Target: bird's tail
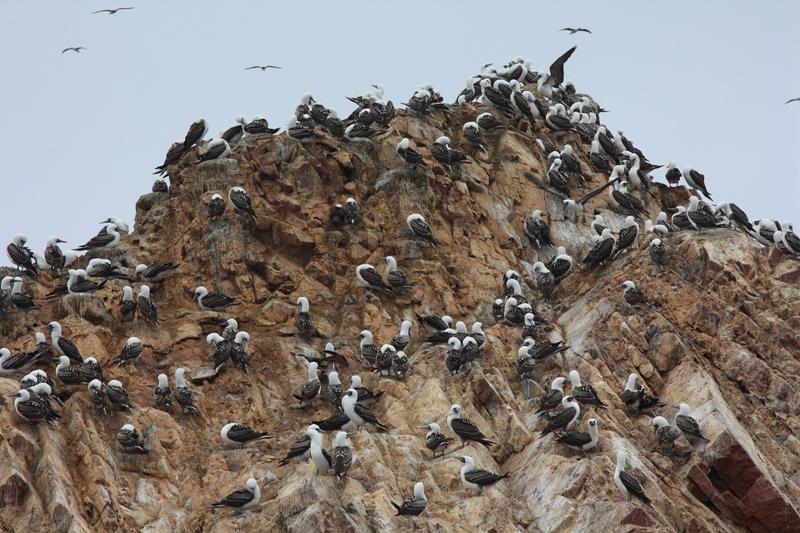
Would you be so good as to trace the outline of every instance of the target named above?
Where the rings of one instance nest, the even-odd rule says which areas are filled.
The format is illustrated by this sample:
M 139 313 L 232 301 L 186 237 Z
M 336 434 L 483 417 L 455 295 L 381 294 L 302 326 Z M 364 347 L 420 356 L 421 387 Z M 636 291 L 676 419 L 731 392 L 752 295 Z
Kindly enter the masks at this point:
M 496 443 L 490 440 L 486 439 L 482 439 L 477 442 L 481 442 L 480 443 L 488 448 L 496 444 Z
M 397 511 L 398 511 L 396 516 L 399 516 L 400 514 L 401 506 L 392 501 L 390 503 L 394 506 Z

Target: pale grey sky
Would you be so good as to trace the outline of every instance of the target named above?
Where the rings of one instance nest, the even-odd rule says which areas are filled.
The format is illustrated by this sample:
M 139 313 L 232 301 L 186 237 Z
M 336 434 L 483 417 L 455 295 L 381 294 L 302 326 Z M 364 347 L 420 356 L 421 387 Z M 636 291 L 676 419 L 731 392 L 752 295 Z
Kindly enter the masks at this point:
M 792 1 L 546 2 L 518 1 L 329 1 L 279 2 L 233 1 L 0 1 L 0 119 L 0 143 L 5 153 L 0 179 L 3 186 L 0 239 L 4 248 L 16 232 L 27 233 L 31 247 L 41 252 L 49 235 L 57 235 L 77 247 L 98 230 L 98 221 L 114 214 L 132 223 L 136 198 L 151 189 L 153 167 L 160 163 L 172 140 L 182 138 L 190 122 L 203 115 L 210 121 L 212 135 L 233 124 L 236 115 L 265 115 L 273 126 L 284 125 L 304 91 L 344 115 L 353 108 L 343 97 L 364 93 L 372 83 L 385 84 L 387 95 L 399 105 L 420 82 L 431 82 L 452 101 L 466 79 L 487 62 L 501 63 L 521 54 L 542 70 L 574 43 L 579 47 L 566 66 L 566 77 L 612 112 L 603 117 L 612 128 L 620 129 L 655 162 L 673 161 L 703 171 L 715 200 L 735 201 L 754 218 L 796 219 L 799 183 L 800 103 L 783 105 L 788 98 L 800 95 L 800 3 Z M 243 71 L 244 67 L 261 62 L 283 65 L 285 70 Z M 595 32 L 572 36 L 557 29 L 578 24 Z M 111 16 L 90 11 L 130 5 L 136 9 Z M 59 53 L 64 47 L 87 46 L 82 54 Z

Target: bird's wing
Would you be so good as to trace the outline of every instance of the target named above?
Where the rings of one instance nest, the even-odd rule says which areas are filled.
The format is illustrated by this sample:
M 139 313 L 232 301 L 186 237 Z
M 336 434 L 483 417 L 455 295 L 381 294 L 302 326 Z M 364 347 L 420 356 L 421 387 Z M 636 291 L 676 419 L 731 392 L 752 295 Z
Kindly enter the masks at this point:
M 258 69 L 262 68 L 261 67 L 257 65 L 253 65 L 255 66 L 252 66 L 245 68 L 245 70 Z
M 550 67 L 550 75 L 554 78 L 556 85 L 560 85 L 564 79 L 564 65 L 576 49 L 576 46 L 573 46 L 553 62 Z
M 800 102 L 800 97 L 796 97 L 798 98 L 792 98 L 786 101 L 785 104 L 787 104 L 796 101 Z
M 377 426 L 384 426 L 377 418 L 373 412 L 368 408 L 362 405 L 363 404 L 356 403 L 354 407 L 355 413 L 365 421 L 373 424 Z
M 587 444 L 591 441 L 591 437 L 589 433 L 583 432 L 569 432 L 557 437 L 557 441 L 569 445 L 579 447 Z
M 70 339 L 63 337 L 59 337 L 58 344 L 59 346 L 70 359 L 79 360 L 77 359 L 83 360 L 78 349 L 74 343 Z
M 558 31 L 569 31 L 571 32 L 576 31 L 572 28 L 566 27 L 567 28 L 563 28 L 560 30 Z
M 203 298 L 203 305 L 210 308 L 217 307 L 229 304 L 232 299 L 226 295 L 222 293 L 216 292 L 212 292 Z
M 628 491 L 632 494 L 646 501 L 649 501 L 642 488 L 639 482 L 634 478 L 622 470 L 620 473 L 620 480 Z
M 431 230 L 427 223 L 417 218 L 417 219 L 412 220 L 411 225 L 415 232 L 425 235 L 431 235 Z
M 232 492 L 215 505 L 224 505 L 234 507 L 241 507 L 252 501 L 254 497 L 253 493 L 246 489 L 239 489 Z
M 379 287 L 384 287 L 385 283 L 383 279 L 377 271 L 374 268 L 364 269 L 361 272 L 361 277 L 371 285 Z
M 700 434 L 701 432 L 699 425 L 695 419 L 689 416 L 678 415 L 675 421 L 678 428 L 684 432 L 695 435 Z
M 454 432 L 463 438 L 468 438 L 472 440 L 482 439 L 486 438 L 476 425 L 466 418 L 457 418 L 452 420 L 452 428 Z
M 78 250 L 95 248 L 104 246 L 108 244 L 114 240 L 114 235 L 107 233 L 103 233 L 93 236 L 86 244 L 76 249 Z
M 575 415 L 575 407 L 570 407 L 558 411 L 551 420 L 547 427 L 554 428 L 560 428 L 565 427 L 568 423 Z
M 488 485 L 496 482 L 504 477 L 492 472 L 484 470 L 475 470 L 465 474 L 464 477 L 466 481 L 479 485 Z
M 238 424 L 230 428 L 227 434 L 229 439 L 239 442 L 244 442 L 258 437 L 261 433 L 256 432 L 251 428 L 247 426 Z
M 90 14 L 107 13 L 105 12 L 110 13 L 113 11 L 109 9 L 103 9 L 101 10 L 95 11 Z
M 585 28 L 578 28 L 577 31 L 581 32 L 585 32 L 590 34 L 592 33 L 589 29 Z

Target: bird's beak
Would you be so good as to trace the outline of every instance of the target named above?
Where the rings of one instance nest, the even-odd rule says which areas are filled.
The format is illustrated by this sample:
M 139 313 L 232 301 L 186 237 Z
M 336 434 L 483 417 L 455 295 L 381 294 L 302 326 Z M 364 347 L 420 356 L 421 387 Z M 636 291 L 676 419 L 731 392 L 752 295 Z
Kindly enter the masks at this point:
M 378 86 L 375 84 L 371 84 L 372 87 L 376 89 L 378 89 Z
M 420 429 L 429 429 L 429 426 L 427 425 L 422 425 L 424 426 L 419 426 Z
M 57 241 L 55 242 L 60 243 L 65 243 L 68 242 L 60 239 L 57 239 Z

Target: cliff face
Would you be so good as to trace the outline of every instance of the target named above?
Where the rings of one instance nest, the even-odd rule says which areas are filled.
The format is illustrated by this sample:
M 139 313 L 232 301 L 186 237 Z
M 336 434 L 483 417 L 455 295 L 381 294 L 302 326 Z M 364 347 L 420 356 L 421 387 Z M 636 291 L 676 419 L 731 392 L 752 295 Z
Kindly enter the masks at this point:
M 596 272 L 575 269 L 546 301 L 537 294 L 531 266 L 538 257 L 521 232 L 524 218 L 537 208 L 547 212 L 554 240 L 578 260 L 589 250 L 589 219 L 565 214 L 560 201 L 524 176 L 527 171 L 542 177 L 548 168 L 529 134 L 511 129 L 490 137 L 488 153 L 476 152 L 455 179 L 428 160 L 428 169 L 405 171 L 393 148 L 406 135 L 425 154 L 433 140 L 445 133 L 461 148 L 460 125 L 476 116 L 476 109 L 463 105 L 447 117 L 438 112 L 424 121 L 401 113 L 380 141 L 299 143 L 284 136 L 250 136 L 235 147 L 230 159 L 193 165 L 189 154 L 175 171 L 170 192 L 148 194 L 139 199 L 134 233 L 105 255 L 124 267 L 155 261 L 181 263 L 155 294 L 162 327 L 118 323 L 119 281 L 93 296 L 45 303 L 40 311 L 5 319 L 2 342 L 15 352 L 32 347 L 27 328 L 58 319 L 86 356 L 93 355 L 131 394 L 134 412 L 101 416 L 92 406 L 84 386 L 75 387 L 57 428 L 26 425 L 16 417 L 9 395 L 17 390 L 18 377 L 0 377 L 0 529 L 11 531 L 225 531 L 237 530 L 376 531 L 612 531 L 649 529 L 663 531 L 800 531 L 800 440 L 800 329 L 800 265 L 732 230 L 676 233 L 664 239 L 670 264 L 659 268 L 649 259 L 645 244 Z M 370 388 L 385 391 L 374 410 L 391 432 L 360 431 L 350 437 L 357 459 L 344 482 L 314 475 L 311 463 L 276 464 L 308 423 L 330 414 L 322 400 L 302 410 L 290 396 L 306 382 L 306 368 L 293 356 L 309 345 L 294 336 L 294 301 L 301 295 L 310 298 L 317 350 L 330 339 L 350 358 L 350 368 L 338 368 L 344 384 L 357 372 Z M 422 346 L 420 325 L 412 327 L 411 369 L 405 382 L 372 377 L 358 354 L 358 331 L 368 328 L 385 343 L 414 312 L 443 314 L 486 325 L 487 347 L 477 366 L 461 377 L 445 372 L 442 347 Z M 182 366 L 196 374 L 211 364 L 205 335 L 231 316 L 250 334 L 251 374 L 229 369 L 211 384 L 192 385 L 202 418 L 155 410 L 152 397 L 156 376 Z M 574 369 L 597 389 L 608 410 L 586 409 L 580 422 L 582 429 L 590 416 L 599 420 L 600 445 L 585 456 L 539 435 L 544 423 L 534 415 L 537 400 L 553 379 Z M 572 349 L 537 366 L 526 402 L 515 368 L 521 329 L 493 321 L 491 304 L 501 293 L 502 273 L 511 267 L 523 273 L 523 290 L 552 324 L 543 335 L 563 338 Z M 631 371 L 667 405 L 655 411 L 671 421 L 680 402 L 688 403 L 711 443 L 694 448 L 681 437 L 672 459 L 658 454 L 650 416 L 627 414 L 618 395 Z M 454 402 L 498 445 L 490 450 L 475 445 L 440 459 L 430 460 L 421 425 L 444 420 Z M 394 255 L 415 288 L 398 297 L 377 297 L 356 286 L 354 267 L 368 261 L 383 270 L 386 255 Z M 259 219 L 252 223 L 228 210 L 220 220 L 208 222 L 205 202 L 236 184 L 247 189 Z M 253 476 L 262 484 L 262 504 L 241 516 L 209 509 L 209 504 Z M 477 497 L 462 488 L 454 456 L 472 455 L 480 467 L 512 474 Z M 632 451 L 627 466 L 653 501 L 652 509 L 625 500 L 613 483 L 615 452 L 620 446 Z M 222 448 L 218 430 L 232 420 L 275 434 L 275 439 L 233 451 Z M 154 430 L 153 450 L 144 458 L 120 454 L 114 435 L 125 422 Z M 199 310 L 190 298 L 198 284 L 236 296 L 243 304 L 222 314 Z M 329 207 L 354 196 L 364 212 L 363 224 L 340 231 L 327 227 Z M 400 502 L 419 479 L 425 483 L 429 511 L 415 519 L 395 517 L 390 501 Z M 409 239 L 404 220 L 411 211 L 425 215 L 440 245 L 434 248 Z M 115 367 L 112 362 L 130 335 L 140 336 L 146 346 L 141 364 Z M 656 199 L 645 198 L 650 214 L 687 201 L 686 190 L 660 187 Z M 628 278 L 644 291 L 650 302 L 635 310 L 623 301 L 620 284 Z M 536 133 L 559 146 L 570 141 L 587 169 L 586 146 L 573 134 Z M 616 230 L 625 218 L 609 210 L 607 195 L 601 194 L 586 205 L 587 214 L 598 208 Z M 600 186 L 606 178 L 596 173 L 589 186 Z M 32 286 L 40 298 L 47 290 Z

